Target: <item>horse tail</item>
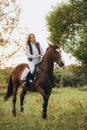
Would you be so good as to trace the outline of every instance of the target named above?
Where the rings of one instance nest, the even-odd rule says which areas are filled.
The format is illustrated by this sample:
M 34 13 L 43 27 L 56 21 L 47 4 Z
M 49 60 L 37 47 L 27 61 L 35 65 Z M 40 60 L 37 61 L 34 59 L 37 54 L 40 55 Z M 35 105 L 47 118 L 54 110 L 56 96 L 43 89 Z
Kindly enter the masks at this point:
M 4 98 L 5 102 L 6 101 L 13 95 L 13 87 L 12 78 L 12 74 L 9 79 L 8 85 L 7 92 Z

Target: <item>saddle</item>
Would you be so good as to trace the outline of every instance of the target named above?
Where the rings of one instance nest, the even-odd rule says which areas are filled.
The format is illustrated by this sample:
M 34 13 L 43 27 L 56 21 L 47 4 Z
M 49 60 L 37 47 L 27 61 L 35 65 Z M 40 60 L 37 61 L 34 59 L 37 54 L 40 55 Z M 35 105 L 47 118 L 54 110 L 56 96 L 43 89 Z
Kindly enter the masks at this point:
M 37 80 L 37 78 L 38 74 L 42 73 L 41 67 L 41 63 L 43 62 L 41 62 L 35 65 L 35 69 L 33 74 L 30 74 L 29 80 L 32 79 L 33 81 L 33 82 Z M 49 78 L 47 74 L 47 84 L 50 85 L 51 84 L 51 80 Z M 46 79 L 46 75 L 43 74 L 43 75 Z M 54 82 L 53 85 L 54 87 Z
M 35 81 L 37 77 L 38 74 L 41 73 L 41 62 L 35 65 L 35 70 L 33 75 L 34 79 L 33 77 L 34 81 Z

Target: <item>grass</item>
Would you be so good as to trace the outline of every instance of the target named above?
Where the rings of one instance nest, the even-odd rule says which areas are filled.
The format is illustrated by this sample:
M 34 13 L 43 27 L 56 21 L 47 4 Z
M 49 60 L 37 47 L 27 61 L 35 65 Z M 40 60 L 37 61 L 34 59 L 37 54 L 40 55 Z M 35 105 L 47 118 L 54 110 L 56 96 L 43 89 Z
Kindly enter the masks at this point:
M 28 93 L 25 98 L 24 105 L 25 110 L 23 114 L 19 111 L 19 99 L 20 89 L 18 93 L 17 108 L 17 116 L 15 117 L 13 117 L 12 112 L 12 98 L 7 101 L 9 102 L 5 102 L 3 101 L 3 97 L 4 95 L 6 90 L 0 90 L 0 130 L 87 130 L 87 90 L 85 86 L 82 90 L 82 88 L 68 88 L 70 87 L 66 88 L 53 89 L 53 91 L 49 101 L 48 110 L 48 116 L 47 120 L 44 120 L 41 118 L 42 104 L 43 101 L 41 95 L 37 93 Z

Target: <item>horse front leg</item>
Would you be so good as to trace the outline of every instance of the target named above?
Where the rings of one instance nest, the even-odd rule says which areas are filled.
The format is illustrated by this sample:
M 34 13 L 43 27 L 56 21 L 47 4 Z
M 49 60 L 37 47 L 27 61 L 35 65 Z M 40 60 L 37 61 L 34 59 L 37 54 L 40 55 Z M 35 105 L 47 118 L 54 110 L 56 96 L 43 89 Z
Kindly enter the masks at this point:
M 42 118 L 45 119 L 46 119 L 47 115 L 46 113 L 47 109 L 48 100 L 44 90 L 43 90 L 41 86 L 39 86 L 38 85 L 37 90 L 42 96 L 44 101 L 43 105 Z
M 38 87 L 37 89 L 40 94 L 42 95 L 44 103 L 43 104 L 43 105 L 42 118 L 45 119 L 47 118 L 47 110 L 48 102 L 50 95 L 50 94 L 52 90 L 53 89 L 49 89 L 49 90 L 45 92 L 41 87 Z
M 43 96 L 44 103 L 43 104 L 42 117 L 44 119 L 48 118 L 47 117 L 47 112 L 48 100 L 47 96 L 45 96 L 44 98 Z
M 24 98 L 27 92 L 28 91 L 23 89 L 21 94 L 20 97 L 20 111 L 23 112 L 24 110 L 24 103 L 23 105 Z
M 45 95 L 46 93 L 45 97 L 43 97 L 44 102 L 43 105 L 42 118 L 45 119 L 47 118 L 47 110 L 49 98 L 52 91 L 52 88 L 48 86 L 48 87 L 45 91 Z

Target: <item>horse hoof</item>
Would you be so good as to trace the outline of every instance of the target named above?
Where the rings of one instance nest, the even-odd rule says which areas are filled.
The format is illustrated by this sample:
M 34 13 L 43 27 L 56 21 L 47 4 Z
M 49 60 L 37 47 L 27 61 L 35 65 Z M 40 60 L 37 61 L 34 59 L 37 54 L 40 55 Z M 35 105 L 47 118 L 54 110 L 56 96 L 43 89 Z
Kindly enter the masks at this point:
M 42 112 L 42 117 L 43 119 L 47 119 L 47 114 Z
M 24 110 L 22 109 L 20 109 L 20 112 L 24 112 Z
M 16 111 L 13 110 L 12 113 L 15 118 L 16 116 Z
M 24 109 L 20 109 L 20 112 L 24 112 Z
M 24 112 L 24 108 L 22 106 L 20 109 L 20 112 Z

